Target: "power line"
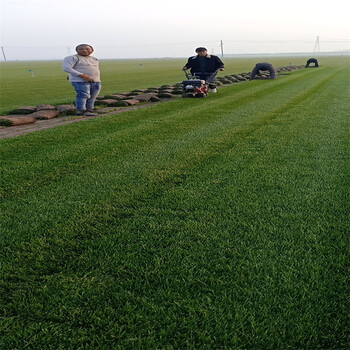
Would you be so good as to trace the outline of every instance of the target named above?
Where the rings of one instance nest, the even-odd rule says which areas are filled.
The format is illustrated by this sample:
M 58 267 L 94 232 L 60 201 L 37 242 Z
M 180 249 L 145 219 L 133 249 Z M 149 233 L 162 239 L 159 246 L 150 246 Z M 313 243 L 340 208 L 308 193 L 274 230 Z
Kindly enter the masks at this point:
M 295 44 L 299 43 L 304 44 L 315 43 L 315 41 L 294 40 L 278 40 L 274 41 L 272 40 L 268 41 L 256 40 L 226 40 L 226 42 L 235 43 L 243 43 L 272 44 L 282 44 L 286 43 Z M 350 43 L 350 40 L 347 40 L 343 39 L 341 40 L 333 40 L 323 41 L 321 42 L 327 44 L 340 43 Z
M 302 44 L 306 44 L 315 43 L 315 41 L 305 40 L 225 40 L 225 43 L 237 43 L 260 44 L 295 44 L 299 43 Z M 198 47 L 198 42 L 177 42 L 173 43 L 156 43 L 144 44 L 124 45 L 110 46 L 98 45 L 99 48 L 109 48 L 113 49 L 118 48 L 147 47 L 175 46 L 184 45 L 197 45 Z M 34 50 L 53 49 L 61 49 L 66 51 L 71 49 L 71 46 L 6 46 L 5 49 L 30 49 Z M 322 41 L 323 44 L 333 44 L 350 43 L 350 40 L 342 39 L 336 39 L 332 40 Z M 216 43 L 216 41 L 204 41 L 208 44 Z M 224 41 L 221 39 L 220 44 Z

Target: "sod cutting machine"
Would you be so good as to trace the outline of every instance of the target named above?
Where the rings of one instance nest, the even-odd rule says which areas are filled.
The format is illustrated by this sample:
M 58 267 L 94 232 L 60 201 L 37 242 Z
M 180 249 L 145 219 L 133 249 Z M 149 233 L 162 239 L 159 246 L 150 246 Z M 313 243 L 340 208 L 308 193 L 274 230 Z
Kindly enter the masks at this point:
M 207 97 L 211 89 L 216 89 L 216 84 L 215 86 L 214 80 L 219 70 L 217 70 L 213 73 L 201 73 L 200 75 L 208 76 L 207 80 L 200 79 L 200 77 L 195 74 L 191 75 L 187 70 L 184 70 L 187 80 L 182 82 L 182 87 L 183 91 L 182 96 L 184 98 L 202 98 Z

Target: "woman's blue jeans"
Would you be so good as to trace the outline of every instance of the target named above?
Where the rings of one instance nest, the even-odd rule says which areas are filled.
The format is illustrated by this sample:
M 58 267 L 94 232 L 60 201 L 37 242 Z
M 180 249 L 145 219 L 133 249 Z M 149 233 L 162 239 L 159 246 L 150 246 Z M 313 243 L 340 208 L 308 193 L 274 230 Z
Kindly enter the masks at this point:
M 99 82 L 72 82 L 72 84 L 77 94 L 75 102 L 77 110 L 84 111 L 87 109 L 93 109 L 94 107 L 95 102 L 96 98 L 101 90 L 101 83 Z

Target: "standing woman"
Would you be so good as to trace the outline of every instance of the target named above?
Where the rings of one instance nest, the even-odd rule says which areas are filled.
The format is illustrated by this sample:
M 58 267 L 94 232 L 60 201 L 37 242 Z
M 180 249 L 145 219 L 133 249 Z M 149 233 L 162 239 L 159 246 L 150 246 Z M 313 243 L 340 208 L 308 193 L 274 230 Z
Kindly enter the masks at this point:
M 77 94 L 75 102 L 77 115 L 95 116 L 94 109 L 95 100 L 101 90 L 101 84 L 99 64 L 99 60 L 91 55 L 94 51 L 93 46 L 86 44 L 81 44 L 76 47 L 77 54 L 70 56 L 64 58 L 63 66 L 63 70 L 69 74 L 69 80 L 72 84 Z

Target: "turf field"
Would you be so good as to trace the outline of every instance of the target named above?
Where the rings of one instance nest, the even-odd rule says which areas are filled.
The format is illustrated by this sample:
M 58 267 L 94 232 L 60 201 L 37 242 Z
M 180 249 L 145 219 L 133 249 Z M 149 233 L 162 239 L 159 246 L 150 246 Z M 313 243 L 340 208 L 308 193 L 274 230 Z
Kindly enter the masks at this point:
M 31 62 L 0 62 L 0 114 L 5 114 L 15 108 L 30 105 L 72 103 L 75 98 L 75 91 L 67 79 L 67 75 L 62 69 L 62 61 L 33 61 Z M 102 87 L 101 94 L 112 94 L 118 92 L 124 92 L 143 88 L 156 87 L 166 84 L 172 84 L 183 81 L 186 77 L 181 70 L 187 59 L 165 59 L 149 60 L 100 60 Z M 303 57 L 266 58 L 262 57 L 256 58 L 225 58 L 226 72 L 220 72 L 218 76 L 229 74 L 236 74 L 251 71 L 256 63 L 267 60 L 277 67 L 293 64 L 299 65 L 306 64 L 307 58 Z M 324 57 L 319 63 L 329 66 L 349 64 L 348 57 Z
M 1 157 L 1 206 L 0 215 L 2 270 L 1 340 L 4 349 L 344 349 L 349 347 L 349 100 L 349 67 L 347 58 L 331 58 L 316 69 L 302 69 L 274 80 L 258 80 L 224 87 L 204 99 L 178 99 L 122 114 L 102 117 L 0 141 Z M 176 67 L 164 64 L 165 80 L 153 74 L 140 80 L 134 77 L 127 88 L 121 89 L 120 82 L 130 80 L 132 69 L 124 76 L 114 72 L 116 85 L 107 89 L 121 91 L 175 82 L 182 79 Z M 72 95 L 62 73 L 55 98 L 38 101 L 27 96 L 20 105 L 67 101 Z M 226 69 L 229 74 L 250 71 L 244 62 L 236 69 Z M 139 70 L 147 71 L 146 63 Z M 104 75 L 108 82 L 107 66 Z

